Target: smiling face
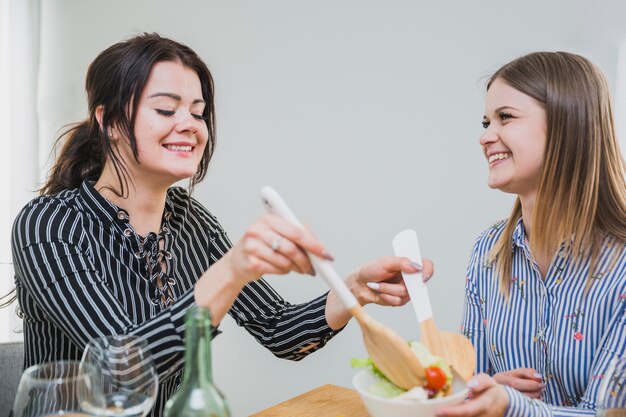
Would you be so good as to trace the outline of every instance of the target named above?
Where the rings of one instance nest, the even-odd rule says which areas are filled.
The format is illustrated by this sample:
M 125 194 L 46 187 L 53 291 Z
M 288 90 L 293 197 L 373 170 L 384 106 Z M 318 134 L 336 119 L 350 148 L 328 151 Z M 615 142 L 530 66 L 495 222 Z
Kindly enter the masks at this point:
M 138 102 L 134 130 L 137 143 L 139 164 L 134 158 L 127 140 L 118 141 L 119 150 L 132 175 L 134 183 L 140 182 L 155 186 L 169 186 L 177 181 L 191 177 L 197 172 L 208 138 L 208 128 L 203 118 L 204 102 L 199 78 L 193 70 L 177 62 L 159 62 L 154 65 Z
M 492 83 L 487 93 L 485 107 L 485 115 L 482 123 L 486 129 L 479 139 L 489 166 L 489 172 L 488 183 L 490 187 L 506 192 L 518 194 L 522 198 L 534 198 L 538 189 L 540 176 L 546 145 L 546 114 L 542 104 L 533 98 L 515 89 L 500 79 L 496 79 Z

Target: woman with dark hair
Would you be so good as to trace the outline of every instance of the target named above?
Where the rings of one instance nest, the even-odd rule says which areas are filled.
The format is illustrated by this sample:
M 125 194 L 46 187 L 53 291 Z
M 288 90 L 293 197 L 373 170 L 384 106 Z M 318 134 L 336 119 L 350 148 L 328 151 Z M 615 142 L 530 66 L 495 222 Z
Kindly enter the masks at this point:
M 165 403 L 180 383 L 184 349 L 184 314 L 193 304 L 210 308 L 215 327 L 227 313 L 276 356 L 297 361 L 324 346 L 352 317 L 332 291 L 304 304 L 293 305 L 283 300 L 262 278 L 262 274 L 313 273 L 306 250 L 326 259 L 333 259 L 313 235 L 273 215 L 266 215 L 249 227 L 240 241 L 232 245 L 215 217 L 181 188 L 171 186 L 180 179 L 190 179 L 190 189 L 204 177 L 215 146 L 215 115 L 212 78 L 204 62 L 189 47 L 155 34 L 143 34 L 109 47 L 92 62 L 86 77 L 89 117 L 64 134 L 65 143 L 40 195 L 23 208 L 14 223 L 12 243 L 17 295 L 24 320 L 25 366 L 58 359 L 80 359 L 85 344 L 92 338 L 116 334 L 136 334 L 146 338 L 160 377 L 159 395 L 152 415 L 160 416 Z M 345 280 L 361 304 L 402 305 L 409 300 L 399 272 L 415 272 L 421 267 L 404 258 L 387 257 L 365 264 Z M 432 275 L 432 264 L 427 262 L 424 275 Z
M 483 125 L 485 130 L 479 141 L 489 166 L 488 186 L 518 195 L 510 218 L 495 224 L 479 236 L 473 249 L 466 280 L 466 304 L 463 331 L 476 347 L 478 375 L 467 383 L 473 392 L 472 399 L 461 406 L 440 410 L 440 416 L 571 416 L 594 415 L 599 386 L 611 359 L 626 355 L 626 169 L 615 134 L 608 86 L 602 73 L 584 57 L 564 52 L 538 52 L 521 57 L 501 67 L 488 81 Z

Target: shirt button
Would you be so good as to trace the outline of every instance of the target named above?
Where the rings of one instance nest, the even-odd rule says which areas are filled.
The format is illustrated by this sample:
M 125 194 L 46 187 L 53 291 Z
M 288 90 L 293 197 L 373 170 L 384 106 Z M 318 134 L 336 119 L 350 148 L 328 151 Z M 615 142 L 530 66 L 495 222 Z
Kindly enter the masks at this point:
M 124 210 L 120 210 L 119 212 L 118 210 L 116 217 L 120 220 L 127 220 L 128 218 L 127 214 Z
M 125 236 L 130 237 L 132 234 L 132 230 L 129 228 L 128 228 L 124 230 L 123 233 Z
M 171 218 L 172 214 L 170 211 L 166 211 L 164 215 L 165 220 L 169 220 Z

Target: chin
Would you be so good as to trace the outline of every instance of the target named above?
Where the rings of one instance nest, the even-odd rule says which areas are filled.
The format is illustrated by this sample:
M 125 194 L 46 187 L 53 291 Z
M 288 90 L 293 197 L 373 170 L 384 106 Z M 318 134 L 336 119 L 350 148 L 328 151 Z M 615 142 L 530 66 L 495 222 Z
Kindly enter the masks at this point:
M 197 173 L 196 169 L 191 169 L 187 170 L 182 170 L 171 172 L 172 177 L 173 177 L 178 181 L 191 178 L 192 177 Z
M 489 180 L 488 183 L 489 188 L 501 191 L 507 193 L 514 193 L 511 189 L 509 184 L 506 182 L 497 181 L 493 181 Z
M 503 184 L 500 182 L 493 179 L 489 178 L 487 184 L 489 188 L 494 189 L 499 189 L 501 188 Z

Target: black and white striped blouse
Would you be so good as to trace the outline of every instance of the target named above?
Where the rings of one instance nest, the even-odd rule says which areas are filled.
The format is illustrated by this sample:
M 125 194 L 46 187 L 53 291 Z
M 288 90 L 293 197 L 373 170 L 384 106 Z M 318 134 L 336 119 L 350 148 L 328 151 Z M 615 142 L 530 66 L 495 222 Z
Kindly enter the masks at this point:
M 189 307 L 194 305 L 193 288 L 195 281 L 233 246 L 214 216 L 182 189 L 175 186 L 168 191 L 162 225 L 162 233 L 144 238 L 137 235 L 130 224 L 127 213 L 101 196 L 87 179 L 78 189 L 67 190 L 53 196 L 41 196 L 33 200 L 22 209 L 14 222 L 12 244 L 17 294 L 24 321 L 25 351 L 25 367 L 48 361 L 64 359 L 80 359 L 85 345 L 91 338 L 114 334 L 139 334 L 147 340 L 160 377 L 159 395 L 151 416 L 160 416 L 165 403 L 180 383 L 184 356 L 184 316 Z M 337 333 L 328 327 L 325 317 L 326 294 L 299 306 L 284 301 L 263 279 L 244 286 L 229 312 L 238 325 L 242 326 L 276 356 L 292 360 L 299 360 L 322 347 Z M 154 281 L 155 257 L 164 262 L 161 291 Z M 162 250 L 147 249 L 149 239 L 158 243 L 163 240 Z

